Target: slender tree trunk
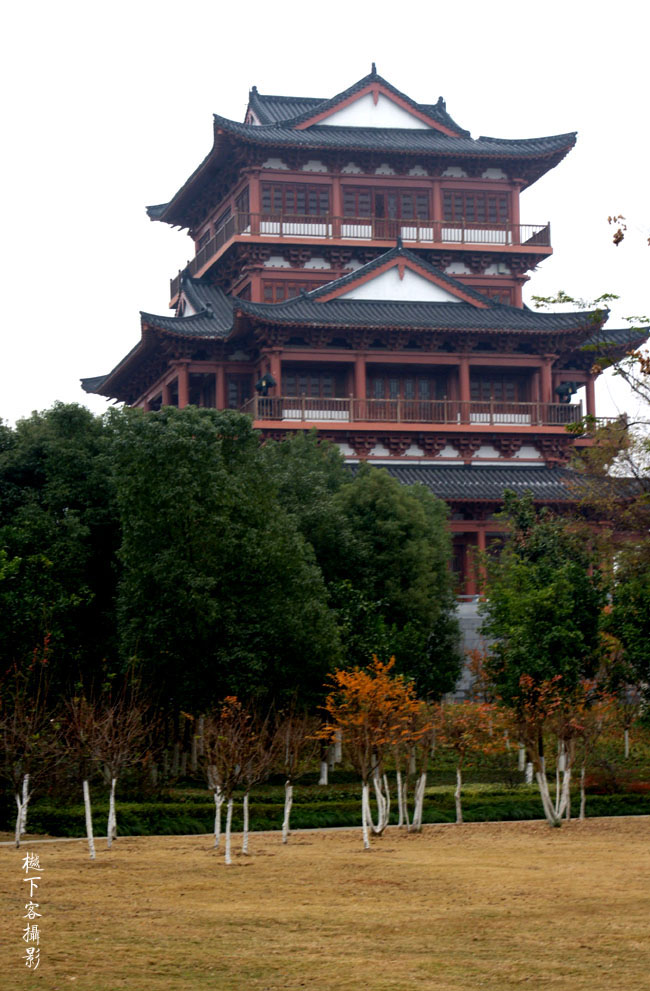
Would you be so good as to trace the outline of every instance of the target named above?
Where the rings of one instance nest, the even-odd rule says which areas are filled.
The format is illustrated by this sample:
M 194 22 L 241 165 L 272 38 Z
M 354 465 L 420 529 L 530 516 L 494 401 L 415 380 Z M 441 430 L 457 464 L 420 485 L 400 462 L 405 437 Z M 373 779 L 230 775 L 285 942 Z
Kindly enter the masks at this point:
M 16 848 L 20 848 L 20 843 L 22 819 L 23 808 L 20 793 L 16 792 L 15 797 L 17 807 L 17 811 L 15 827 L 15 844 Z
M 557 827 L 561 827 L 561 818 L 556 813 L 554 804 L 550 796 L 546 775 L 541 771 L 537 771 L 535 776 L 537 781 L 545 816 L 548 822 L 552 826 Z
M 427 774 L 425 770 L 421 774 L 416 785 L 414 797 L 414 809 L 412 823 L 409 831 L 416 832 L 420 832 L 422 828 L 423 808 L 423 804 L 426 785 Z
M 534 769 L 532 761 L 527 761 L 525 769 L 525 784 L 532 784 L 534 775 Z
M 221 830 L 221 810 L 223 802 L 223 797 L 220 788 L 217 786 L 214 791 L 215 810 L 214 831 L 214 848 L 217 849 L 219 847 Z
M 518 746 L 518 769 L 520 772 L 524 772 L 526 768 L 526 753 L 524 745 L 520 743 Z
M 398 827 L 402 827 L 404 824 L 403 797 L 402 788 L 402 776 L 400 770 L 396 770 L 396 786 L 398 809 Z
M 115 800 L 116 778 L 112 777 L 109 795 L 109 808 L 107 832 L 107 848 L 110 849 L 112 845 L 112 840 L 117 837 L 116 817 Z
M 90 859 L 94 860 L 96 856 L 93 832 L 90 797 L 88 781 L 84 779 L 82 784 L 84 800 L 86 828 L 89 850 Z
M 334 763 L 337 764 L 342 762 L 342 734 L 340 730 L 337 730 L 335 734 L 333 746 L 334 752 Z
M 173 746 L 172 763 L 171 772 L 173 777 L 176 778 L 178 777 L 180 768 L 180 745 L 177 741 Z
M 321 760 L 320 765 L 320 775 L 318 783 L 320 785 L 328 785 L 328 764 L 327 760 Z
M 405 775 L 402 782 L 402 797 L 403 819 L 403 824 L 408 828 L 410 827 L 408 801 L 408 776 Z
M 362 830 L 364 851 L 370 849 L 368 822 L 369 798 L 369 788 L 366 780 L 362 785 Z
M 248 854 L 249 826 L 249 794 L 248 791 L 244 794 L 243 801 L 243 827 L 242 850 L 242 854 Z
M 580 806 L 579 819 L 584 821 L 585 817 L 586 794 L 585 789 L 585 764 L 583 763 L 581 767 L 580 776 Z
M 191 761 L 190 763 L 191 771 L 194 775 L 197 771 L 198 765 L 198 738 L 197 734 L 193 734 L 192 738 L 191 747 Z
M 459 764 L 456 769 L 456 788 L 454 793 L 456 812 L 456 824 L 462 824 L 463 820 L 461 799 L 462 779 L 461 768 Z
M 285 845 L 288 841 L 289 833 L 290 815 L 292 806 L 293 794 L 293 786 L 289 778 L 285 783 L 285 799 L 284 814 L 282 830 L 282 841 Z
M 232 820 L 233 798 L 229 797 L 227 804 L 226 826 L 225 837 L 225 862 L 228 866 L 232 863 L 231 854 L 231 828 Z
M 30 775 L 26 773 L 23 777 L 22 788 L 22 801 L 21 822 L 20 831 L 22 836 L 26 833 L 27 811 L 30 796 L 29 791 L 29 785 Z
M 372 774 L 373 783 L 377 805 L 377 826 L 373 821 L 368 803 L 368 820 L 373 833 L 376 835 L 381 835 L 387 826 L 390 807 L 390 798 L 387 779 L 386 775 L 381 775 L 378 768 L 375 768 Z
M 630 750 L 630 738 L 629 729 L 625 727 L 624 734 L 624 755 L 626 759 L 629 758 Z

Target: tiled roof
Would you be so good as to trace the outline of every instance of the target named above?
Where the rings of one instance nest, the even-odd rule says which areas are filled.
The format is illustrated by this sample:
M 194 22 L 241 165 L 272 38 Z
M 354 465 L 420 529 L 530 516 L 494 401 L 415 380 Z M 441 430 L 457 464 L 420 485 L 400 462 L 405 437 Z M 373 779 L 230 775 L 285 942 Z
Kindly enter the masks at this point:
M 307 295 L 311 298 L 318 299 L 354 283 L 365 276 L 397 258 L 402 257 L 436 278 L 440 282 L 446 284 L 452 292 L 456 290 L 484 305 L 497 305 L 485 295 L 458 280 L 432 265 L 410 250 L 404 248 L 400 238 L 397 245 L 346 275 L 311 291 Z
M 383 467 L 403 484 L 423 484 L 442 499 L 453 501 L 471 501 L 502 502 L 504 489 L 511 489 L 519 495 L 529 490 L 537 502 L 577 502 L 575 486 L 580 484 L 580 476 L 576 472 L 563 468 L 516 466 L 511 465 L 502 467 L 459 465 L 396 465 Z
M 575 145 L 576 132 L 530 139 L 495 139 L 487 137 L 472 138 L 465 134 L 460 137 L 449 136 L 433 129 L 413 129 L 316 125 L 298 130 L 284 124 L 252 125 L 230 120 L 214 114 L 214 127 L 246 143 L 279 148 L 283 147 L 302 148 L 309 151 L 324 150 L 372 151 L 394 153 L 427 154 L 457 159 L 467 157 L 502 161 L 506 159 L 531 160 L 566 153 Z
M 254 87 L 250 95 L 250 105 L 262 123 L 285 123 L 294 126 L 305 121 L 318 114 L 334 108 L 340 103 L 372 83 L 378 83 L 408 105 L 425 114 L 435 121 L 462 135 L 469 136 L 469 132 L 458 125 L 447 112 L 444 100 L 440 97 L 436 104 L 418 104 L 377 73 L 373 64 L 372 71 L 343 91 L 328 99 L 269 96 L 262 96 Z M 301 109 L 300 104 L 305 104 Z
M 629 349 L 636 349 L 647 340 L 650 333 L 650 327 L 605 328 L 592 335 L 582 347 L 593 349 L 600 352 L 605 352 L 609 349 L 619 352 L 624 352 Z
M 495 331 L 534 331 L 551 333 L 589 329 L 593 325 L 593 314 L 587 312 L 567 313 L 539 313 L 497 303 L 489 308 L 480 308 L 465 302 L 432 302 L 378 301 L 366 299 L 337 299 L 321 302 L 310 293 L 281 303 L 254 303 L 238 299 L 237 305 L 244 313 L 272 323 L 286 325 L 343 328 L 403 328 L 444 330 L 449 329 Z

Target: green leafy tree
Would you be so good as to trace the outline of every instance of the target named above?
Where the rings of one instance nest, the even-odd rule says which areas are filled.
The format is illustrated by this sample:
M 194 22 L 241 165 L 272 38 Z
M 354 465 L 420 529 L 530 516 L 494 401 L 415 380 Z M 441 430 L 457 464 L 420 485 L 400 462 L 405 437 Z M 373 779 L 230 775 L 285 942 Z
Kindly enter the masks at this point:
M 530 493 L 520 497 L 506 490 L 504 501 L 504 517 L 509 522 L 510 532 L 499 559 L 488 563 L 487 595 L 482 632 L 490 643 L 491 653 L 487 663 L 489 674 L 499 696 L 507 704 L 520 695 L 520 677 L 525 674 L 538 684 L 560 675 L 564 691 L 573 691 L 582 677 L 590 677 L 598 666 L 600 650 L 599 625 L 605 598 L 605 588 L 600 572 L 595 569 L 586 531 L 572 521 L 555 516 L 546 509 L 536 510 Z
M 103 421 L 81 406 L 57 404 L 51 409 L 18 422 L 14 430 L 3 426 L 0 431 L 0 660 L 21 666 L 45 636 L 49 637 L 52 686 L 56 688 L 98 665 L 102 658 L 115 654 L 115 551 L 118 539 L 118 527 L 109 468 L 110 454 Z
M 277 497 L 275 486 L 248 417 L 229 411 L 166 408 L 154 414 L 128 409 L 113 416 L 115 482 L 123 536 L 120 551 L 122 574 L 119 590 L 119 617 L 123 658 L 136 657 L 141 662 L 143 682 L 176 709 L 199 710 L 227 694 L 258 698 L 293 694 L 297 685 L 304 698 L 314 698 L 320 691 L 327 670 L 339 655 L 336 625 L 327 607 L 325 586 L 311 550 Z

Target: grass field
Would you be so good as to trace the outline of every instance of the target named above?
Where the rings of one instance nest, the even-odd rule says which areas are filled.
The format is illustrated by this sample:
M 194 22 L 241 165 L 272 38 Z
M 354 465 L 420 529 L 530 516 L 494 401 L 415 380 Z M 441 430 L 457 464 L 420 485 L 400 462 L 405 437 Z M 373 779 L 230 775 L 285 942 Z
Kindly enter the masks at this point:
M 493 823 L 427 827 L 419 837 L 391 830 L 364 854 L 359 831 L 297 832 L 283 848 L 277 834 L 252 834 L 250 857 L 237 856 L 229 869 L 206 837 L 146 837 L 118 840 L 111 852 L 100 839 L 96 862 L 90 862 L 82 841 L 0 848 L 2 941 L 0 987 L 10 989 L 101 991 L 126 988 L 136 991 L 362 991 L 462 991 L 479 988 L 494 991 L 521 987 L 583 991 L 648 991 L 650 968 L 650 817 L 586 820 L 554 831 L 542 823 Z M 24 967 L 25 888 L 21 860 L 30 848 L 41 856 L 40 889 L 41 966 L 34 974 Z

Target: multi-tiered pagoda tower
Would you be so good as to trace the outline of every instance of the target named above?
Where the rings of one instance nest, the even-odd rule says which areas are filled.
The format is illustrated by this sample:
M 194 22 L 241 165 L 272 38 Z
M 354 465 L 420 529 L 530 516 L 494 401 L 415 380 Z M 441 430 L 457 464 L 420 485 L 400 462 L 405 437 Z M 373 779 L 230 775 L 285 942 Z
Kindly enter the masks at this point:
M 263 436 L 275 438 L 314 427 L 352 462 L 365 460 L 382 465 L 404 482 L 422 482 L 450 503 L 459 589 L 470 595 L 477 589 L 470 564 L 473 548 L 484 549 L 500 528 L 492 521 L 506 487 L 532 490 L 537 501 L 558 505 L 571 499 L 564 468 L 576 439 L 565 428 L 586 413 L 595 415 L 593 347 L 604 340 L 598 315 L 583 312 L 556 314 L 534 312 L 522 305 L 522 288 L 530 271 L 552 253 L 549 224 L 520 221 L 520 193 L 559 163 L 575 144 L 575 133 L 523 140 L 473 138 L 451 118 L 441 97 L 435 104 L 418 104 L 377 74 L 374 65 L 370 74 L 331 99 L 267 96 L 251 90 L 244 124 L 214 115 L 214 142 L 209 154 L 169 202 L 148 208 L 150 219 L 186 229 L 194 242 L 195 258 L 171 282 L 171 315 L 142 314 L 142 340 L 107 376 L 83 380 L 84 389 L 151 410 L 189 404 L 249 411 Z M 625 331 L 608 332 L 609 352 L 623 353 L 633 343 Z

